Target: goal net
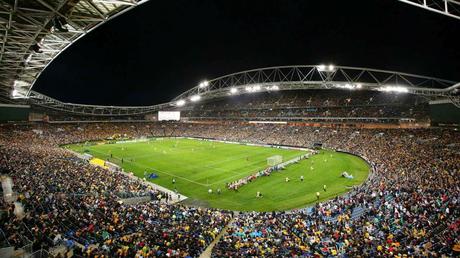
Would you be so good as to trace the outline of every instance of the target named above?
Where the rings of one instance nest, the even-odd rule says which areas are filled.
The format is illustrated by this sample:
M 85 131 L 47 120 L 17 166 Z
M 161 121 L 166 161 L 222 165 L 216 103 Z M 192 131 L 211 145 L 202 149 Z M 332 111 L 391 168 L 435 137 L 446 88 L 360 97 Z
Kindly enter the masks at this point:
M 272 166 L 278 165 L 278 164 L 282 163 L 282 156 L 280 155 L 277 155 L 269 157 L 267 159 L 267 165 Z

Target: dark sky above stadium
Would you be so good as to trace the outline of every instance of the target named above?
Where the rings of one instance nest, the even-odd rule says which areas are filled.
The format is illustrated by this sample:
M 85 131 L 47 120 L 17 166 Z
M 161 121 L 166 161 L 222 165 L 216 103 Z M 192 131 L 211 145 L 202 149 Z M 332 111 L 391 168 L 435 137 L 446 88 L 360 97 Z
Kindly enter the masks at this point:
M 460 21 L 392 0 L 226 0 L 172 0 L 164 1 L 152 0 L 118 17 L 93 31 L 72 45 L 49 66 L 39 79 L 33 89 L 66 102 L 109 105 L 148 105 L 166 102 L 203 80 L 248 69 L 270 66 L 298 64 L 318 64 L 322 63 L 393 70 L 460 81 L 460 44 L 458 40 L 460 33 Z

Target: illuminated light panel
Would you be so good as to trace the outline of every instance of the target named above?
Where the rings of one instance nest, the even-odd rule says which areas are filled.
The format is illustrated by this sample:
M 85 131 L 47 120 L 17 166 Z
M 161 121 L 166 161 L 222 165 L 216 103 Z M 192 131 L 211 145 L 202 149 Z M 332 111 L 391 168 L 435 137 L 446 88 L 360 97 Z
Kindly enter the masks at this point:
M 378 89 L 379 91 L 390 92 L 403 93 L 407 93 L 409 92 L 408 88 L 401 86 L 383 86 Z
M 321 64 L 316 67 L 318 71 L 323 72 L 333 72 L 337 69 L 336 68 L 335 66 L 331 64 L 326 66 L 327 65 Z
M 201 96 L 199 95 L 194 95 L 189 99 L 193 102 L 195 102 L 200 100 L 201 98 Z
M 336 88 L 347 89 L 351 90 L 360 89 L 362 88 L 362 84 L 351 84 L 348 83 L 344 84 L 336 84 L 334 85 Z
M 176 103 L 177 106 L 181 106 L 185 105 L 186 101 L 184 100 L 178 100 Z
M 200 88 L 204 88 L 208 86 L 209 86 L 209 82 L 208 81 L 204 81 L 200 83 L 199 86 Z

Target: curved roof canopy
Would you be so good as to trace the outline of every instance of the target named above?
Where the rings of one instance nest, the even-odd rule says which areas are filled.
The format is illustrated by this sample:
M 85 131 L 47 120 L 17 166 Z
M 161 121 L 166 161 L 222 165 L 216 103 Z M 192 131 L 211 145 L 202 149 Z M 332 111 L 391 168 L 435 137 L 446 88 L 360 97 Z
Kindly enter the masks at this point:
M 401 2 L 409 4 L 414 6 L 419 7 L 432 12 L 442 14 L 460 20 L 460 1 L 458 0 L 398 0 Z
M 453 98 L 456 97 L 460 84 L 456 82 L 448 80 L 399 72 L 365 68 L 328 65 L 296 65 L 294 66 L 283 66 L 262 68 L 244 71 L 227 75 L 203 82 L 176 97 L 173 101 L 176 101 L 176 105 L 182 106 L 189 102 L 194 102 L 204 99 L 210 99 L 230 95 L 236 95 L 257 92 L 262 92 L 284 90 L 315 89 L 337 89 L 360 90 L 369 90 L 393 92 L 408 93 L 433 97 Z
M 320 65 L 314 66 L 300 65 L 298 66 L 286 66 L 262 68 L 239 72 L 204 81 L 187 91 L 181 94 L 169 102 L 150 106 L 134 106 L 130 107 L 86 105 L 62 102 L 34 91 L 30 93 L 29 103 L 58 111 L 82 115 L 112 116 L 135 115 L 150 113 L 161 110 L 181 107 L 196 102 L 233 95 L 248 94 L 259 92 L 264 92 L 288 90 L 320 89 L 369 90 L 402 93 L 407 93 L 426 96 L 430 98 L 440 98 L 449 99 L 460 108 L 458 92 L 460 84 L 453 81 L 392 71 L 388 71 L 365 68 L 346 67 L 329 65 Z
M 236 73 L 205 81 L 185 92 L 170 102 L 152 106 L 134 107 L 126 107 L 87 105 L 65 103 L 33 91 L 32 87 L 44 69 L 63 51 L 74 42 L 107 21 L 149 0 L 0 0 L 0 35 L 1 39 L 0 52 L 0 102 L 25 98 L 27 103 L 64 112 L 83 115 L 100 115 L 104 116 L 129 115 L 149 113 L 157 110 L 185 105 L 189 102 L 195 102 L 201 99 L 210 99 L 224 96 L 263 91 L 321 88 L 321 89 L 338 88 L 353 90 L 360 89 L 405 92 L 433 97 L 449 98 L 460 107 L 460 101 L 458 91 L 460 84 L 452 81 L 398 72 L 371 69 L 325 65 L 311 65 L 283 66 L 255 69 Z
M 1 0 L 0 5 L 0 35 L 1 39 L 0 52 L 0 96 L 18 98 L 30 96 L 30 91 L 38 77 L 51 61 L 75 41 L 105 22 L 149 0 Z

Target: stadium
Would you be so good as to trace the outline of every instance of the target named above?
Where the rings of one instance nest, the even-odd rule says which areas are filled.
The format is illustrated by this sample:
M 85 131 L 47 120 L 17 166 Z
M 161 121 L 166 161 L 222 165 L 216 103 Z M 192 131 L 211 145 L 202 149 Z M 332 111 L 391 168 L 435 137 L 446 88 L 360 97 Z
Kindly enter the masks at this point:
M 175 93 L 174 97 L 150 105 L 136 104 L 143 92 L 135 96 L 133 104 L 121 105 L 70 102 L 66 98 L 77 91 L 101 101 L 116 94 L 117 89 L 97 94 L 97 90 L 72 89 L 50 96 L 42 86 L 46 71 L 62 66 L 61 53 L 74 51 L 73 43 L 101 32 L 106 27 L 116 27 L 118 18 L 154 6 L 149 0 L 9 0 L 0 2 L 0 31 L 2 35 L 0 62 L 0 165 L 2 197 L 0 212 L 0 257 L 456 257 L 460 255 L 460 81 L 385 69 L 349 66 L 328 63 L 250 67 L 218 73 L 184 88 L 168 85 Z M 459 28 L 460 2 L 453 0 L 427 1 L 402 1 L 395 1 L 394 6 L 418 13 L 418 17 L 454 21 L 452 28 Z M 454 57 L 460 55 L 459 48 L 447 49 Z M 58 81 L 61 73 L 53 72 L 50 77 Z M 122 88 L 123 95 L 138 88 Z M 92 40 L 91 49 L 96 48 L 97 40 Z M 115 35 L 109 41 L 119 40 Z

